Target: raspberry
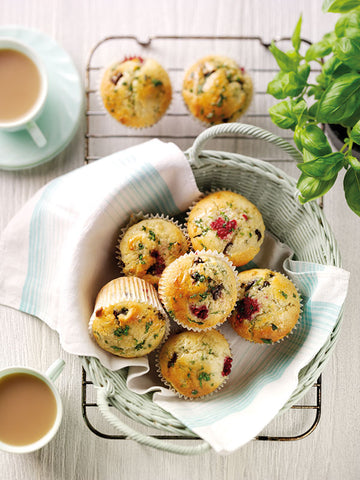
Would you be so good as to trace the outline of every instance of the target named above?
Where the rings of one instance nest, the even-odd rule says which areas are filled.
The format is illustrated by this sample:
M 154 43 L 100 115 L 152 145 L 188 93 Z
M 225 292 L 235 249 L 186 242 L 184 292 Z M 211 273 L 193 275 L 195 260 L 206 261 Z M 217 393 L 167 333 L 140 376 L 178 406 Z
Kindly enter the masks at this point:
M 246 319 L 250 320 L 253 315 L 260 310 L 260 307 L 258 302 L 255 298 L 245 297 L 238 303 L 237 308 L 236 319 L 239 321 Z
M 212 222 L 211 222 L 210 226 L 212 230 L 216 231 L 218 236 L 222 239 L 226 238 L 230 233 L 236 229 L 237 225 L 237 224 L 236 220 L 226 220 L 222 217 L 218 217 L 217 219 Z
M 208 316 L 208 309 L 205 305 L 201 306 L 191 305 L 190 308 L 190 310 L 194 316 L 195 315 L 198 318 L 202 319 L 206 319 Z
M 222 376 L 228 376 L 230 374 L 232 365 L 232 358 L 230 357 L 226 357 L 224 361 L 223 371 L 222 372 Z

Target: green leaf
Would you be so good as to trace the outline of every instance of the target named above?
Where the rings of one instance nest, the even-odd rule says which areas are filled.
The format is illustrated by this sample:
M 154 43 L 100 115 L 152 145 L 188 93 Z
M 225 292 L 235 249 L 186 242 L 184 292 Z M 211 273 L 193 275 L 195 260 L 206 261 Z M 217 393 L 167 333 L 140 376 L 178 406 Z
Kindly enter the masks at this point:
M 270 81 L 267 87 L 267 93 L 268 93 L 278 99 L 283 99 L 287 97 L 287 93 L 284 91 L 283 86 L 283 81 L 286 76 L 288 78 L 287 74 L 281 71 L 277 73 L 272 81 Z
M 269 48 L 269 49 L 273 55 L 281 70 L 285 72 L 290 72 L 296 70 L 298 66 L 299 62 L 299 61 L 298 57 L 290 56 L 286 53 L 282 51 L 277 47 L 276 46 L 274 42 L 272 42 L 270 47 Z
M 304 149 L 303 152 L 303 158 L 304 162 L 309 162 L 315 160 L 317 157 L 308 151 L 309 150 Z
M 360 10 L 356 9 L 346 14 L 340 16 L 336 23 L 335 28 L 335 33 L 338 38 L 345 36 L 350 33 L 351 34 L 356 33 L 354 32 L 359 32 L 360 28 Z
M 332 56 L 327 60 L 325 61 L 322 67 L 322 71 L 324 75 L 331 76 L 335 70 L 336 68 L 340 66 L 341 62 L 337 57 L 333 56 Z
M 360 144 L 360 119 L 353 127 L 351 131 L 350 138 L 352 138 L 359 146 Z
M 298 200 L 302 203 L 313 200 L 322 196 L 330 190 L 336 180 L 336 176 L 331 179 L 332 180 L 323 181 L 313 177 L 310 177 L 302 173 L 297 183 L 297 187 L 301 194 Z
M 346 200 L 350 208 L 360 217 L 360 171 L 357 171 L 350 167 L 346 173 L 344 179 L 343 183 L 345 195 Z
M 293 111 L 292 106 L 290 100 L 285 100 L 269 108 L 269 113 L 272 121 L 279 127 L 285 129 L 294 129 L 297 122 L 297 117 Z
M 301 141 L 301 132 L 302 126 L 301 128 L 298 124 L 295 128 L 294 135 L 294 141 L 296 146 L 301 152 L 303 151 L 303 147 Z
M 332 52 L 332 48 L 328 41 L 323 40 L 319 40 L 321 41 L 312 44 L 308 49 L 305 54 L 305 60 L 309 62 L 315 60 L 320 59 L 325 56 Z
M 314 155 L 317 156 L 321 156 L 326 155 L 332 152 L 332 150 L 326 136 L 319 126 L 314 125 L 310 124 L 302 128 L 301 128 L 299 132 L 301 144 L 304 148 Z
M 352 37 L 348 36 L 339 38 L 334 45 L 334 52 L 337 57 L 346 65 L 352 69 L 356 70 L 360 70 L 360 36 L 358 31 L 358 35 L 356 37 Z
M 302 15 L 300 15 L 300 17 L 298 21 L 292 36 L 291 41 L 292 39 L 292 44 L 296 52 L 299 52 L 301 41 L 301 31 L 302 19 Z
M 318 157 L 312 160 L 297 165 L 298 167 L 305 175 L 317 178 L 321 180 L 326 181 L 330 180 L 337 175 L 342 168 L 344 163 L 344 156 L 341 152 L 336 152 L 320 157 Z
M 316 118 L 316 115 L 318 106 L 318 102 L 316 102 L 309 108 L 308 112 L 310 116 Z
M 292 104 L 292 110 L 299 120 L 307 110 L 307 105 L 304 99 L 302 99 Z
M 346 157 L 348 158 L 346 159 L 350 162 L 349 163 L 354 170 L 358 172 L 360 172 L 360 161 L 355 157 L 351 155 L 350 155 Z
M 341 121 L 341 125 L 345 126 L 346 127 L 350 127 L 352 128 L 357 122 L 360 118 L 360 105 L 359 105 L 353 114 L 349 117 Z
M 359 6 L 359 4 L 358 0 L 324 0 L 322 6 L 322 11 L 325 13 L 329 12 L 338 13 L 342 13 L 347 12 Z
M 331 83 L 324 93 L 320 100 L 318 105 L 317 118 L 319 122 L 328 123 L 341 123 L 342 120 L 351 116 L 360 104 L 360 76 L 354 73 L 350 73 L 341 76 Z

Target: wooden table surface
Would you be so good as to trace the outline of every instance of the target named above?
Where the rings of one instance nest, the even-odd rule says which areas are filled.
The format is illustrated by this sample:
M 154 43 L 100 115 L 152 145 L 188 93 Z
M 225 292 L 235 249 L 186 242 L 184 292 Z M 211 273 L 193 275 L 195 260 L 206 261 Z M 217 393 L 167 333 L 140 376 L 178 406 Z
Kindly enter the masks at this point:
M 184 457 L 144 447 L 128 440 L 106 440 L 98 437 L 87 428 L 81 415 L 81 364 L 79 359 L 64 352 L 59 344 L 58 335 L 37 319 L 5 307 L 0 307 L 0 367 L 23 363 L 43 370 L 59 356 L 66 361 L 65 371 L 57 382 L 65 406 L 65 417 L 56 438 L 39 452 L 20 456 L 0 452 L 0 480 L 62 479 L 67 480 L 157 479 L 166 480 L 200 479 L 215 480 L 222 479 L 353 480 L 360 478 L 360 464 L 358 446 L 360 416 L 358 407 L 360 387 L 360 330 L 358 297 L 360 258 L 358 252 L 360 220 L 346 207 L 341 180 L 325 198 L 324 210 L 341 250 L 344 267 L 352 273 L 340 339 L 323 373 L 322 412 L 320 423 L 313 433 L 305 439 L 289 442 L 252 441 L 233 454 L 226 456 L 209 453 L 193 457 Z M 151 35 L 260 35 L 266 42 L 275 36 L 290 35 L 300 14 L 303 13 L 303 37 L 315 41 L 332 28 L 336 15 L 321 13 L 321 0 L 155 0 L 151 2 L 143 0 L 0 0 L 0 25 L 15 24 L 38 29 L 52 37 L 70 53 L 85 83 L 85 68 L 90 49 L 102 38 L 111 35 L 133 34 L 143 39 Z M 51 162 L 30 170 L 14 172 L 0 171 L 0 231 L 4 228 L 15 213 L 46 182 L 84 164 L 85 114 L 77 135 L 66 150 Z M 268 433 L 301 431 L 306 416 L 287 415 L 273 421 L 267 428 Z M 294 165 L 279 162 L 288 171 L 297 176 Z M 257 124 L 256 115 L 243 118 L 244 122 Z M 253 154 L 265 153 L 264 147 L 253 146 Z M 258 101 L 261 109 L 264 94 Z M 259 59 L 251 58 L 254 65 Z

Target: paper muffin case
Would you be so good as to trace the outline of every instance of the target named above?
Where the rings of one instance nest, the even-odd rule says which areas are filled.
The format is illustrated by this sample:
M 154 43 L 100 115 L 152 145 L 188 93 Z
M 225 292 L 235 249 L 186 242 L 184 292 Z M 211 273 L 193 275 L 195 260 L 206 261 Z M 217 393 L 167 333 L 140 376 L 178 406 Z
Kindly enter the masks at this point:
M 178 258 L 182 258 L 188 256 L 204 255 L 221 259 L 231 268 L 234 273 L 236 281 L 236 292 L 237 298 L 236 302 L 238 301 L 240 292 L 240 285 L 236 268 L 228 258 L 223 254 L 215 251 L 209 250 L 203 250 L 199 251 L 192 251 Z M 194 326 L 183 325 L 177 318 L 169 315 L 169 317 L 177 323 L 181 327 L 187 330 L 199 332 L 203 332 L 221 326 L 230 316 L 234 310 L 234 308 L 227 317 L 221 322 L 219 322 L 215 325 L 204 328 L 201 328 Z M 159 297 L 166 311 L 167 310 L 166 301 L 166 296 L 164 290 L 159 281 L 158 291 Z M 172 269 L 176 270 L 176 260 L 167 267 L 168 273 Z M 164 278 L 163 276 L 160 278 Z
M 99 102 L 100 106 L 103 110 L 116 124 L 121 125 L 126 128 L 131 129 L 138 131 L 149 129 L 159 123 L 159 122 L 166 114 L 172 106 L 174 92 L 173 87 L 169 73 L 162 64 L 160 60 L 154 55 L 150 57 L 147 56 L 145 57 L 141 54 L 136 53 L 131 55 L 124 55 L 122 60 L 118 58 L 109 63 L 99 71 L 98 78 L 96 82 L 96 97 Z M 146 126 L 139 127 L 127 125 L 117 120 L 111 114 L 106 108 L 100 92 L 101 92 L 101 83 L 104 76 L 108 68 L 113 65 L 120 61 L 125 61 L 126 57 L 128 59 L 134 58 L 136 57 L 140 57 L 144 59 L 149 58 L 157 61 L 163 68 L 167 73 L 169 77 L 171 86 L 171 99 L 169 104 L 167 108 L 161 117 L 154 123 L 150 125 Z
M 174 225 L 181 230 L 185 237 L 188 245 L 188 250 L 191 250 L 191 242 L 186 228 L 176 220 L 171 217 L 167 215 L 161 214 L 146 214 L 141 211 L 131 214 L 128 222 L 121 230 L 117 240 L 116 249 L 116 255 L 117 263 L 120 269 L 120 275 L 124 275 L 123 270 L 123 264 L 121 256 L 120 248 L 120 244 L 125 234 L 129 228 L 143 220 L 155 219 L 159 219 L 171 222 Z
M 211 397 L 215 394 L 222 390 L 226 384 L 231 373 L 225 377 L 223 381 L 214 391 L 202 396 L 198 397 L 188 397 L 182 394 L 175 389 L 162 375 L 159 356 L 160 354 L 160 349 L 158 348 L 156 352 L 155 361 L 155 368 L 158 375 L 163 384 L 179 398 L 181 399 L 193 401 L 200 401 L 204 399 L 207 399 Z M 230 352 L 230 356 L 233 360 L 233 357 L 229 342 L 228 341 Z M 161 346 L 165 343 L 164 341 Z
M 120 301 L 132 301 L 151 306 L 163 314 L 165 319 L 165 330 L 164 337 L 156 348 L 159 348 L 166 340 L 170 333 L 170 323 L 169 318 L 161 303 L 155 288 L 149 283 L 137 277 L 120 277 L 111 281 L 104 286 L 102 288 L 98 294 L 93 312 L 90 318 L 88 327 L 91 338 L 93 337 L 92 326 L 94 320 L 96 316 L 96 312 L 99 308 L 114 304 Z M 126 294 L 124 293 L 126 289 Z
M 275 342 L 267 343 L 261 342 L 256 342 L 247 339 L 238 334 L 233 328 L 231 325 L 231 327 L 235 335 L 252 344 L 269 346 L 281 343 L 283 341 L 286 339 L 295 332 L 302 317 L 303 309 L 303 300 L 301 295 L 298 290 L 297 286 L 295 284 L 286 274 L 273 269 L 271 269 L 272 272 L 281 274 L 282 275 L 288 279 L 292 283 L 295 288 L 299 298 L 300 306 L 299 316 L 296 323 L 289 333 L 280 339 Z M 231 313 L 228 318 L 229 319 L 234 312 L 235 308 L 236 310 L 236 305 L 234 309 Z

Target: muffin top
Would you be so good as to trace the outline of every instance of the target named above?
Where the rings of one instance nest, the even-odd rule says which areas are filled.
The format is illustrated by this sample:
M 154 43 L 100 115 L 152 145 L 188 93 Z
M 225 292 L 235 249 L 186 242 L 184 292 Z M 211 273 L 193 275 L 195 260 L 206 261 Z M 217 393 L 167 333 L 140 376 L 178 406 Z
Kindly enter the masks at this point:
M 159 218 L 152 218 L 143 220 L 130 227 L 121 239 L 119 245 L 120 259 L 123 265 L 123 273 L 126 275 L 136 276 L 145 280 L 154 285 L 158 284 L 160 276 L 164 269 L 177 258 L 186 253 L 189 248 L 188 240 L 180 228 L 171 221 Z
M 254 258 L 259 251 L 264 239 L 265 226 L 260 212 L 251 202 L 241 195 L 230 191 L 220 191 L 209 194 L 198 202 L 192 209 L 189 215 L 187 225 L 190 238 L 195 250 L 209 249 L 224 253 L 232 262 L 236 266 L 244 265 Z
M 100 90 L 101 96 L 105 107 L 112 116 L 118 121 L 129 127 L 139 128 L 148 127 L 156 123 L 164 114 L 169 106 L 171 101 L 172 91 L 170 80 L 168 75 L 164 68 L 155 60 L 149 58 L 145 59 L 138 57 L 125 58 L 122 62 L 117 62 L 110 66 L 105 72 L 101 81 Z
M 245 112 L 252 99 L 253 90 L 253 86 L 251 78 L 245 71 L 243 67 L 239 67 L 234 60 L 225 56 L 217 55 L 210 55 L 199 60 L 188 69 L 185 74 L 182 91 L 184 100 L 191 113 L 201 121 L 210 124 L 216 124 L 234 121 Z
M 97 297 L 91 321 L 92 333 L 99 346 L 105 350 L 117 356 L 130 358 L 143 356 L 151 352 L 161 343 L 167 330 L 168 320 L 159 300 L 156 291 L 152 285 L 140 279 L 122 277 L 113 280 L 104 286 L 100 291 Z
M 281 274 L 267 269 L 253 269 L 242 272 L 237 276 L 240 283 L 240 299 L 237 304 L 235 309 L 230 318 L 230 322 L 234 330 L 241 336 L 247 340 L 259 343 L 271 344 L 280 340 L 290 333 L 296 324 L 299 318 L 301 309 L 299 295 L 293 283 L 288 278 Z
M 180 257 L 167 267 L 160 278 L 159 287 L 159 295 L 170 317 L 186 328 L 196 330 L 206 330 L 224 322 L 234 307 L 237 299 L 237 284 L 236 275 L 231 265 L 223 256 L 209 252 L 195 252 Z
M 173 336 L 168 339 L 161 348 L 159 356 L 159 364 L 161 376 L 165 381 L 179 393 L 188 398 L 195 398 L 203 396 L 213 392 L 225 381 L 231 370 L 231 364 L 232 360 L 229 345 L 224 336 L 215 329 L 205 332 L 194 332 L 186 331 Z

